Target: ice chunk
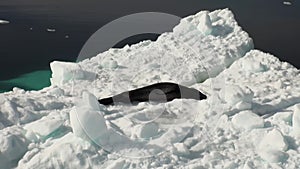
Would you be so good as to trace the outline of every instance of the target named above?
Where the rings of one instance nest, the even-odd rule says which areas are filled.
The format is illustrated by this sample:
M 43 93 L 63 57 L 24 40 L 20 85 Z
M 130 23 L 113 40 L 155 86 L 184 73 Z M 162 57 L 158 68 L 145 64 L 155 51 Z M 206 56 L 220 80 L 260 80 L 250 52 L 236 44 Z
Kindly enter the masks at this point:
M 88 92 L 84 92 L 83 97 L 81 101 L 77 103 L 76 108 L 77 109 L 73 109 L 70 113 L 70 118 L 71 126 L 73 130 L 73 133 L 77 136 L 86 139 L 97 139 L 101 137 L 102 135 L 106 133 L 107 127 L 102 113 L 100 109 L 99 104 L 96 97 Z
M 207 35 L 211 34 L 212 30 L 212 22 L 209 15 L 209 12 L 206 12 L 200 17 L 198 26 L 196 27 L 203 33 L 201 34 Z
M 238 110 L 245 110 L 253 108 L 252 107 L 252 103 L 251 102 L 242 101 L 238 102 L 235 106 Z
M 5 103 L 6 99 L 4 95 L 5 94 L 0 94 L 0 103 L 1 105 Z
M 85 80 L 94 79 L 96 74 L 85 71 L 83 71 L 79 64 L 76 63 L 66 62 L 55 61 L 50 63 L 50 67 L 52 72 L 52 77 L 50 80 L 52 85 L 55 85 L 60 86 L 72 80 Z
M 57 129 L 63 124 L 63 120 L 58 118 L 47 116 L 44 117 L 38 120 L 31 123 L 25 125 L 24 128 L 25 129 L 30 133 L 31 132 L 35 133 L 38 137 L 42 137 L 42 138 L 47 136 L 53 132 Z M 31 137 L 29 138 L 32 138 L 32 135 L 30 134 L 27 135 Z
M 101 60 L 101 65 L 103 68 L 114 69 L 118 67 L 118 62 L 111 58 L 105 58 L 102 62 Z
M 17 169 L 32 168 L 66 168 L 64 169 L 78 168 L 80 165 L 80 168 L 98 168 L 96 167 L 103 159 L 103 157 L 90 143 L 82 139 L 77 137 L 73 133 L 69 133 L 57 139 L 53 140 L 51 144 L 42 148 L 42 150 L 36 149 L 35 148 L 24 155 L 24 157 L 19 161 Z
M 76 79 L 84 79 L 84 74 L 81 68 L 78 64 L 69 62 L 65 62 L 55 61 L 53 62 L 51 62 L 50 65 L 52 73 L 51 83 L 58 86 L 63 84 L 71 80 Z
M 5 118 L 6 119 L 5 122 L 6 123 L 5 126 L 10 126 L 12 124 L 16 124 L 20 123 L 20 119 L 22 114 L 18 109 L 18 105 L 14 102 L 10 101 L 5 101 L 2 105 L 1 103 L 1 108 Z
M 260 143 L 259 148 L 261 149 L 265 149 L 272 150 L 270 149 L 283 151 L 287 150 L 288 145 L 284 137 L 280 131 L 276 129 L 274 129 L 267 133 L 267 134 L 262 140 Z
M 100 111 L 100 108 L 106 108 L 102 105 L 100 105 L 96 97 L 92 94 L 86 91 L 85 90 L 82 94 L 82 100 L 76 103 L 78 107 L 83 107 L 89 109 L 89 110 Z
M 184 143 L 176 143 L 174 144 L 173 153 L 180 156 L 186 156 L 190 154 L 190 152 L 188 148 L 186 147 Z
M 287 157 L 285 152 L 283 151 L 286 151 L 288 147 L 288 145 L 284 137 L 280 131 L 276 129 L 273 129 L 273 130 L 267 133 L 261 141 L 258 147 L 258 153 L 260 156 L 262 158 L 269 162 L 273 163 L 274 162 L 280 162 L 285 161 Z
M 292 121 L 293 127 L 293 132 L 296 137 L 300 137 L 300 104 L 296 104 L 298 105 L 295 105 L 294 110 Z
M 282 122 L 286 122 L 287 124 L 291 124 L 292 122 L 292 114 L 294 113 L 290 112 L 277 112 L 273 117 L 274 121 Z
M 242 64 L 242 69 L 247 72 L 257 73 L 258 72 L 262 72 L 266 70 L 266 67 L 261 63 L 258 61 L 254 59 L 256 58 L 247 57 Z
M 26 138 L 30 141 L 34 143 L 38 141 L 39 141 L 39 137 L 31 130 L 28 130 L 25 135 Z
M 225 94 L 224 95 L 219 97 L 223 97 L 224 101 L 228 102 L 226 103 L 233 106 L 234 105 L 241 101 L 248 102 L 246 103 L 251 103 L 254 94 L 250 88 L 246 87 L 241 87 L 236 85 L 232 85 L 226 84 L 227 85 L 223 88 L 221 93 Z
M 288 159 L 288 154 L 282 151 L 278 150 L 265 150 L 267 151 L 263 151 L 259 152 L 260 157 L 265 160 L 271 163 L 277 163 L 286 161 L 287 157 Z
M 27 150 L 28 142 L 28 140 L 24 137 L 22 129 L 14 126 L 15 127 L 9 127 L 2 130 L 0 130 L 0 160 L 1 168 L 9 168 L 16 167 L 13 165 L 16 165 L 18 160 L 24 155 Z
M 251 111 L 247 110 L 248 111 L 243 111 L 233 116 L 232 121 L 235 126 L 242 129 L 249 130 L 256 128 L 263 128 L 264 126 L 264 120 L 259 116 Z
M 243 88 L 248 86 L 255 94 L 255 103 L 252 104 L 252 111 L 260 115 L 272 112 L 278 112 L 278 110 L 283 109 L 292 105 L 299 102 L 299 88 L 294 86 L 299 86 L 299 81 L 297 80 L 299 77 L 299 70 L 295 69 L 292 65 L 283 63 L 277 58 L 269 54 L 256 50 L 252 50 L 243 57 L 235 62 L 227 69 L 220 74 L 218 76 L 216 79 L 207 80 L 206 84 L 212 81 L 219 81 L 226 76 L 226 81 L 225 83 L 229 84 L 229 83 Z M 265 66 L 265 72 L 250 73 L 244 70 L 244 68 L 240 65 L 246 65 L 250 60 L 258 62 Z M 281 81 L 282 84 L 276 86 L 275 83 Z M 225 88 L 224 92 L 225 94 L 230 93 Z M 225 97 L 220 96 L 221 99 Z
M 90 139 L 97 139 L 101 137 L 106 131 L 106 126 L 104 118 L 102 116 L 100 111 L 89 110 L 83 108 L 77 107 L 75 111 L 71 111 L 70 114 L 70 119 L 72 128 L 75 135 L 85 139 L 89 138 Z
M 60 86 L 64 84 L 73 80 L 93 80 L 96 78 L 96 74 L 92 72 L 90 72 L 83 70 L 79 64 L 70 62 L 65 62 L 55 61 L 50 63 L 50 67 L 52 72 L 52 77 L 50 80 L 52 85 Z
M 48 96 L 49 95 L 56 96 L 56 97 L 63 96 L 65 94 L 63 89 L 60 88 L 56 86 L 53 87 L 53 88 L 47 91 Z
M 64 107 L 64 103 L 51 100 L 49 101 L 45 101 L 43 104 L 44 108 L 48 110 L 61 109 Z
M 120 169 L 124 168 L 125 160 L 124 159 L 120 159 L 113 162 L 113 163 L 106 167 L 108 169 Z
M 0 122 L 0 130 L 6 127 Z
M 135 133 L 137 137 L 142 138 L 149 138 L 157 136 L 158 134 L 159 127 L 158 127 L 157 123 L 151 122 L 149 123 L 137 125 L 134 128 L 135 131 L 133 132 Z
M 17 87 L 14 87 L 13 90 L 14 93 L 23 94 L 25 93 L 25 90 Z
M 224 169 L 234 169 L 238 168 L 238 164 L 236 164 L 236 163 L 232 161 L 229 161 L 224 164 Z
M 243 167 L 243 169 L 254 169 L 253 164 L 251 162 L 247 161 L 246 161 Z

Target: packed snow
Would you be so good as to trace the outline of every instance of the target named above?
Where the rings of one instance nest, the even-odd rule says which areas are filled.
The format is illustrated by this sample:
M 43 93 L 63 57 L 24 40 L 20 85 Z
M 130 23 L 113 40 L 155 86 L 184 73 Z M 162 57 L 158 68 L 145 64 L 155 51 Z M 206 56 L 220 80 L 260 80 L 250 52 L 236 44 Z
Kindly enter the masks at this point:
M 111 49 L 94 57 L 78 63 L 71 63 L 55 61 L 50 64 L 52 72 L 51 86 L 38 91 L 27 91 L 17 88 L 10 92 L 0 94 L 0 168 L 109 168 L 113 169 L 124 168 L 228 168 L 297 168 L 300 164 L 300 71 L 288 63 L 282 62 L 274 56 L 255 49 L 249 35 L 238 26 L 231 11 L 226 9 L 211 12 L 203 11 L 185 18 L 170 32 L 164 33 L 155 41 L 145 41 L 119 49 Z M 178 99 L 165 103 L 140 103 L 136 105 L 120 104 L 113 106 L 98 105 L 97 99 L 111 96 L 129 90 L 159 82 L 173 82 L 197 89 L 208 96 L 207 100 Z

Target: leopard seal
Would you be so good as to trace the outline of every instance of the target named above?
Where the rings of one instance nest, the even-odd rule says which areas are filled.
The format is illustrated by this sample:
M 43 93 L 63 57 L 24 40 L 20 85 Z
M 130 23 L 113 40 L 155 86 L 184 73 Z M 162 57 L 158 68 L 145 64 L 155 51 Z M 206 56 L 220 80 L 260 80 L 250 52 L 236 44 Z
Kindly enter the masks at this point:
M 160 82 L 162 83 L 157 83 L 147 86 L 128 91 L 124 92 L 121 93 L 111 97 L 105 98 L 98 100 L 99 103 L 105 105 L 113 105 L 116 103 L 134 104 L 136 103 L 143 102 L 147 102 L 151 101 L 156 102 L 166 102 L 182 98 L 187 99 L 202 100 L 207 98 L 207 96 L 199 91 L 193 88 L 189 88 L 175 83 L 167 82 Z

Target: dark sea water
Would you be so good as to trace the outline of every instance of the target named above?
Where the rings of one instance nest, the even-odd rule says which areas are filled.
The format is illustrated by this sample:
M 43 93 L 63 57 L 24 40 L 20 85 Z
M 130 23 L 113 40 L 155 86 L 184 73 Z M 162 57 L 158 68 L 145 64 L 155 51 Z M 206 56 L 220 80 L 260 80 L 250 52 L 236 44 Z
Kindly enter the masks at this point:
M 253 39 L 256 48 L 275 55 L 284 61 L 287 61 L 300 69 L 300 51 L 298 39 L 300 39 L 300 5 L 299 1 L 294 0 L 290 6 L 284 5 L 282 0 L 214 0 L 208 1 L 184 0 L 157 0 L 147 1 L 133 0 L 129 1 L 115 0 L 108 1 L 92 0 L 87 1 L 77 0 L 0 0 L 0 19 L 8 20 L 12 23 L 5 25 L 0 25 L 0 92 L 11 90 L 14 85 L 28 90 L 36 90 L 50 85 L 49 78 L 51 74 L 49 64 L 52 60 L 75 61 L 82 47 L 88 38 L 97 30 L 102 26 L 117 18 L 130 14 L 140 12 L 164 12 L 183 17 L 193 14 L 203 9 L 212 10 L 222 8 L 228 8 L 233 11 L 238 22 L 244 30 L 248 32 Z M 133 44 L 145 39 L 150 39 L 155 40 L 157 35 L 150 34 L 131 37 L 122 41 L 115 47 L 121 47 L 126 44 Z M 56 29 L 56 32 L 47 32 L 46 28 Z

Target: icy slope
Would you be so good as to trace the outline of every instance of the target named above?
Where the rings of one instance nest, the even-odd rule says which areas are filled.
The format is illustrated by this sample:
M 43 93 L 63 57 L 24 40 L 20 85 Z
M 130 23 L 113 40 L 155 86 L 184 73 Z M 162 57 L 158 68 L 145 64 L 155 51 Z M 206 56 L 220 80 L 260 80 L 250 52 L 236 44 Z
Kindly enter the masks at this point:
M 300 165 L 300 79 L 299 70 L 287 63 L 281 62 L 274 56 L 255 50 L 251 50 L 253 46 L 251 38 L 237 24 L 231 12 L 225 9 L 212 12 L 203 11 L 183 19 L 170 33 L 163 33 L 156 42 L 147 41 L 121 49 L 111 49 L 92 58 L 78 63 L 51 62 L 52 86 L 39 91 L 26 91 L 16 88 L 11 92 L 0 94 L 0 168 L 170 168 L 295 168 Z M 198 89 L 209 96 L 207 100 L 200 101 L 184 99 L 161 104 L 143 103 L 136 105 L 120 105 L 107 107 L 97 104 L 97 98 L 109 96 L 128 90 L 161 81 L 171 81 Z
M 228 10 L 219 10 L 212 12 L 202 11 L 195 15 L 182 19 L 179 25 L 174 28 L 173 32 L 163 33 L 156 42 L 147 41 L 134 45 L 120 49 L 111 49 L 94 57 L 89 60 L 85 60 L 76 65 L 64 64 L 57 62 L 52 62 L 51 67 L 53 72 L 52 83 L 59 86 L 68 86 L 73 85 L 74 89 L 73 94 L 80 93 L 83 85 L 90 90 L 96 90 L 93 92 L 98 97 L 103 97 L 121 92 L 138 87 L 161 81 L 171 81 L 185 85 L 191 85 L 205 80 L 209 77 L 214 77 L 228 66 L 235 60 L 241 57 L 253 47 L 252 39 L 238 26 L 232 13 Z M 84 81 L 76 84 L 76 80 L 88 79 L 90 81 Z M 202 32 L 204 28 L 207 32 Z

